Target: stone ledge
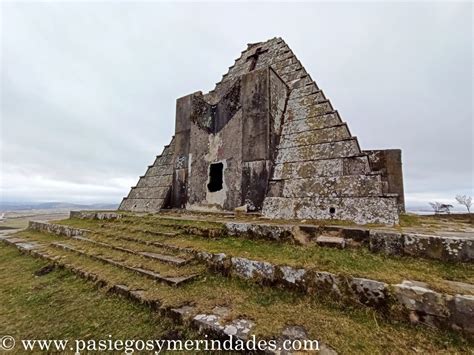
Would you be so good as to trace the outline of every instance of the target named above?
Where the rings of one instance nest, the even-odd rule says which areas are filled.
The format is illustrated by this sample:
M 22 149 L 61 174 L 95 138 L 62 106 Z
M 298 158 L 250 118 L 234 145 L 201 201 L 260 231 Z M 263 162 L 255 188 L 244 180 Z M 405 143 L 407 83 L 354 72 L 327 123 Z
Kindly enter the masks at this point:
M 440 328 L 447 327 L 470 334 L 474 334 L 473 322 L 474 318 L 474 296 L 441 294 L 411 281 L 405 281 L 401 284 L 395 285 L 389 285 L 383 282 L 364 278 L 353 277 L 281 265 L 274 265 L 267 262 L 229 256 L 225 254 L 215 254 L 204 252 L 194 251 L 195 257 L 207 263 L 210 268 L 225 275 L 231 275 L 268 285 L 278 285 L 299 290 L 313 294 L 335 297 L 344 302 L 354 302 L 374 308 L 384 313 L 390 312 L 393 306 L 402 306 L 407 313 L 411 322 L 432 325 Z
M 222 222 L 223 230 L 206 229 L 198 227 L 176 226 L 185 232 L 205 237 L 223 237 L 227 235 L 283 241 L 295 242 L 303 245 L 316 240 L 317 236 L 328 232 L 332 234 L 336 233 L 345 239 L 355 241 L 361 246 L 366 246 L 371 252 L 391 255 L 410 256 L 454 262 L 474 262 L 474 240 L 460 237 L 448 237 L 378 230 L 371 230 L 361 227 L 329 226 L 322 226 L 307 224 L 277 224 L 242 222 Z M 71 211 L 70 217 L 82 219 L 121 219 L 125 214 L 117 212 Z M 30 222 L 30 229 L 43 230 L 57 234 L 67 230 L 66 226 L 52 227 L 50 231 L 42 222 Z M 69 233 L 84 233 L 88 230 L 80 230 L 83 232 L 72 231 Z M 37 226 L 32 229 L 32 225 Z
M 390 255 L 406 255 L 453 262 L 474 262 L 474 240 L 472 239 L 457 237 L 447 237 L 431 235 L 392 232 L 372 230 L 370 233 L 370 242 L 369 249 L 374 252 L 379 252 Z
M 105 220 L 109 220 L 118 219 L 122 218 L 125 214 L 117 212 L 101 211 L 70 211 L 70 218 L 85 219 Z

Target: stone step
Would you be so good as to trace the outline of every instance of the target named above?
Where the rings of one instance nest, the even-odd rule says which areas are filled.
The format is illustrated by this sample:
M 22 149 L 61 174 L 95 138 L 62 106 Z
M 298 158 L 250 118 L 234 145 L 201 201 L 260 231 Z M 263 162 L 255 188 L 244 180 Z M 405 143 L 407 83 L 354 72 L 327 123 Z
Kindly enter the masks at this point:
M 334 112 L 334 109 L 329 101 L 329 100 L 318 103 L 303 105 L 291 106 L 287 107 L 284 118 L 285 122 L 293 120 L 303 119 L 307 117 L 314 116 L 319 116 Z
M 238 339 L 244 343 L 249 339 L 252 330 L 260 320 L 256 319 L 251 320 L 241 315 L 229 321 L 228 315 L 232 314 L 233 304 L 226 306 L 216 306 L 205 313 L 199 308 L 200 304 L 187 304 L 171 307 L 162 303 L 159 297 L 147 294 L 153 286 L 148 283 L 141 282 L 141 288 L 128 284 L 129 279 L 111 279 L 105 274 L 98 273 L 96 268 L 91 269 L 77 262 L 64 262 L 62 258 L 57 255 L 44 251 L 36 244 L 30 248 L 24 248 L 28 241 L 23 239 L 13 240 L 5 239 L 5 243 L 12 245 L 22 252 L 49 261 L 53 265 L 67 269 L 82 278 L 96 283 L 113 294 L 125 297 L 129 300 L 148 307 L 154 312 L 159 312 L 161 316 L 177 321 L 187 327 L 191 327 L 200 334 L 211 339 L 227 339 L 231 334 L 234 340 Z M 306 332 L 302 326 L 289 326 L 284 328 L 280 335 L 276 334 L 272 339 L 276 339 L 278 346 L 282 346 L 284 341 L 288 339 L 308 339 Z M 334 350 L 321 342 L 319 342 L 319 353 L 330 355 L 338 355 Z M 154 274 L 148 275 L 147 270 L 144 275 L 134 270 L 134 272 L 145 277 L 153 279 Z M 272 351 L 268 349 L 264 354 L 280 354 L 279 351 Z
M 140 252 L 137 254 L 147 257 L 163 262 L 169 263 L 177 266 L 181 266 L 186 264 L 190 261 L 188 260 L 176 257 L 169 255 L 151 252 Z
M 275 163 L 277 164 L 282 163 L 304 161 L 327 159 L 349 157 L 362 155 L 356 138 L 354 136 L 353 138 L 336 142 L 305 145 L 278 149 L 277 156 Z
M 137 187 L 159 187 L 170 186 L 172 182 L 172 176 L 170 173 L 170 175 L 148 176 L 141 176 L 136 186 Z
M 152 186 L 154 187 L 132 187 L 128 197 L 130 199 L 144 199 L 148 198 L 159 199 L 165 199 L 169 191 L 170 187 L 171 186 L 158 187 Z
M 288 81 L 287 84 L 291 90 L 298 88 L 314 83 L 314 82 L 310 76 L 311 75 L 306 75 L 303 77 L 299 78 L 292 81 Z
M 54 242 L 49 245 L 54 247 L 78 254 L 96 260 L 121 268 L 141 274 L 141 275 L 149 277 L 157 281 L 165 283 L 174 286 L 178 286 L 186 282 L 192 281 L 200 275 L 198 274 L 194 274 L 182 276 L 172 277 L 167 277 L 153 271 L 139 267 L 133 267 L 128 265 L 123 262 L 117 261 L 100 255 L 96 255 L 90 254 L 68 244 L 63 242 Z
M 192 254 L 195 252 L 191 249 L 170 245 L 165 243 L 151 240 L 146 240 L 130 236 L 115 236 L 115 238 L 123 240 L 128 241 L 139 243 L 144 245 L 148 245 L 155 246 L 160 248 L 169 250 L 174 251 L 187 253 Z
M 472 296 L 443 294 L 429 289 L 427 284 L 418 282 L 405 281 L 396 285 L 389 285 L 380 281 L 345 275 L 337 275 L 329 272 L 317 271 L 310 269 L 297 269 L 293 267 L 278 265 L 259 260 L 254 260 L 222 254 L 214 254 L 196 250 L 195 252 L 198 258 L 209 265 L 212 269 L 222 273 L 226 276 L 233 275 L 237 277 L 254 281 L 258 280 L 287 287 L 305 290 L 315 284 L 320 286 L 320 291 L 337 298 L 344 302 L 351 302 L 355 301 L 378 310 L 390 310 L 392 305 L 404 307 L 411 312 L 410 317 L 411 322 L 415 316 L 415 323 L 424 323 L 425 311 L 429 309 L 430 325 L 442 327 L 451 326 L 455 324 L 467 332 L 473 333 L 470 323 L 473 318 L 472 306 L 473 302 Z M 332 236 L 319 236 L 319 243 L 325 246 L 340 248 L 345 239 Z M 155 274 L 141 268 L 134 268 L 134 271 L 138 271 L 153 278 Z M 226 310 L 220 306 L 214 313 L 222 315 Z M 179 313 L 188 313 L 190 309 L 187 305 Z M 463 290 L 473 285 L 463 284 Z M 205 320 L 216 320 L 215 316 Z M 233 334 L 234 328 L 228 328 Z M 312 278 L 309 284 L 305 283 Z M 435 300 L 434 304 L 430 300 Z M 204 319 L 203 315 L 199 319 Z
M 163 208 L 164 203 L 165 199 L 149 198 L 125 198 L 122 202 L 119 209 L 124 210 L 128 210 L 134 212 L 153 212 Z
M 292 90 L 289 97 L 290 100 L 309 95 L 313 94 L 319 91 L 319 89 L 315 83 L 311 83 L 311 84 Z
M 316 238 L 316 243 L 321 246 L 326 247 L 342 249 L 344 249 L 346 245 L 345 240 L 344 238 L 340 237 L 331 236 L 327 236 L 321 235 Z
M 342 158 L 337 158 L 314 161 L 290 162 L 279 163 L 274 166 L 273 180 L 279 180 L 301 178 L 306 178 L 330 176 L 357 175 L 367 174 L 370 170 L 368 159 L 366 156 L 358 156 L 360 157 Z
M 315 144 L 326 143 L 344 140 L 351 138 L 350 132 L 346 124 L 344 123 L 339 125 L 304 131 L 296 132 L 288 134 L 283 134 L 280 140 L 279 148 L 288 148 L 297 146 Z
M 332 127 L 339 125 L 343 123 L 337 111 L 335 111 L 323 115 L 313 116 L 307 116 L 296 119 L 289 120 L 284 122 L 282 130 L 282 134 L 293 134 L 306 131 L 317 129 L 327 128 Z
M 156 228 L 146 227 L 122 226 L 116 226 L 114 227 L 118 230 L 125 230 L 133 232 L 144 233 L 152 235 L 169 237 L 173 237 L 179 235 L 179 232 L 175 231 L 168 232 L 159 230 L 154 229 Z M 164 227 L 174 227 L 168 224 L 163 224 Z M 108 236 L 113 237 L 113 234 Z
M 178 235 L 180 233 L 176 232 L 166 232 L 153 230 L 147 229 L 143 230 L 137 229 L 140 231 L 142 231 L 148 234 L 150 234 L 160 236 L 173 237 Z
M 300 287 L 304 290 L 306 286 L 314 286 L 312 281 L 305 285 L 308 280 L 313 280 L 320 286 L 323 293 L 324 286 L 329 284 L 328 293 L 332 290 L 339 290 L 338 297 L 350 294 L 351 299 L 358 301 L 369 306 L 373 306 L 377 309 L 384 309 L 385 302 L 393 302 L 394 297 L 386 297 L 386 293 L 392 292 L 390 286 L 380 281 L 344 275 L 338 275 L 327 272 L 317 271 L 313 269 L 305 269 L 275 264 L 269 261 L 248 259 L 244 256 L 235 256 L 210 253 L 198 247 L 194 252 L 199 260 L 205 262 L 215 270 L 221 272 L 225 275 L 234 275 L 251 280 L 264 280 L 270 284 L 281 283 L 282 286 L 288 284 L 289 288 Z M 408 294 L 411 290 L 402 289 L 396 296 L 404 297 L 399 303 L 410 306 L 411 300 L 405 301 L 405 297 L 415 300 L 417 296 Z M 448 304 L 453 297 L 447 294 L 440 294 L 427 289 L 425 294 L 443 298 L 443 304 Z M 155 272 L 150 273 L 145 269 L 140 267 L 132 269 L 136 272 L 145 272 L 144 276 L 153 278 Z M 456 320 L 459 314 L 463 312 L 463 304 L 452 315 L 448 322 Z M 422 310 L 428 302 L 423 301 L 416 305 L 414 311 Z M 456 296 L 460 302 L 472 302 L 468 296 Z M 441 320 L 445 321 L 444 311 L 433 314 L 437 317 L 441 315 Z M 331 236 L 337 232 L 328 231 L 325 236 Z M 471 310 L 467 317 L 471 317 Z
M 157 166 L 149 166 L 145 174 L 145 176 L 156 176 L 169 175 L 173 173 L 172 165 L 161 165 Z
M 116 250 L 135 255 L 147 257 L 148 258 L 175 265 L 176 266 L 181 266 L 187 264 L 189 260 L 184 259 L 170 255 L 167 255 L 158 253 L 142 251 L 138 251 L 107 243 L 80 236 L 72 237 L 72 239 L 82 241 L 96 245 Z
M 314 178 L 298 178 L 273 182 L 271 184 L 278 184 L 281 197 L 297 198 L 300 197 L 335 196 L 379 196 L 383 195 L 383 183 L 379 175 L 370 176 L 362 175 L 347 175 L 345 176 L 313 177 Z
M 306 95 L 297 97 L 290 97 L 288 101 L 288 107 L 295 108 L 299 107 L 300 106 L 306 106 L 321 103 L 327 101 L 327 99 L 324 94 L 322 90 L 317 90 L 319 91 L 314 91 Z

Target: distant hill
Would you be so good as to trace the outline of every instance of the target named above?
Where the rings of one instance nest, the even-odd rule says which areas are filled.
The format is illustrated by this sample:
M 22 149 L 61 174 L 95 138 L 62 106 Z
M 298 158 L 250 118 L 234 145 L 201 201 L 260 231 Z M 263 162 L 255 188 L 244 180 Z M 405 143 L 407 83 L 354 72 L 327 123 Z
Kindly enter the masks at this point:
M 104 203 L 88 204 L 76 204 L 64 202 L 43 202 L 39 203 L 35 202 L 6 202 L 0 201 L 0 211 L 13 211 L 32 210 L 65 209 L 77 209 L 100 210 L 110 210 L 118 208 L 118 204 L 108 204 Z

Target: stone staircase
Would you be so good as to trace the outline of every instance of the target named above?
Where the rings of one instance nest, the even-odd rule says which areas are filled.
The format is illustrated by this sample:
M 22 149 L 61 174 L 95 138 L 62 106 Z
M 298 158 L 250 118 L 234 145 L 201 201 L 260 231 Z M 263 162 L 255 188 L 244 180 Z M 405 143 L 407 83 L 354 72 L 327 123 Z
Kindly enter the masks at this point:
M 262 213 L 269 218 L 288 219 L 329 219 L 354 220 L 354 215 L 359 214 L 355 223 L 378 223 L 393 224 L 398 222 L 397 196 L 388 192 L 388 185 L 381 172 L 375 171 L 371 168 L 368 154 L 361 151 L 357 138 L 351 135 L 346 123 L 342 121 L 338 113 L 315 82 L 311 78 L 289 47 L 279 37 L 257 45 L 266 51 L 257 64 L 257 68 L 270 65 L 287 85 L 290 91 L 285 112 L 279 145 L 277 149 L 273 175 L 269 183 L 269 187 Z M 245 71 L 247 64 L 241 56 L 229 70 L 219 85 L 225 85 L 229 80 Z
M 173 176 L 173 163 L 172 161 L 174 149 L 174 137 L 170 144 L 164 147 L 162 154 L 157 156 L 153 164 L 149 166 L 144 176 L 141 176 L 136 186 L 132 188 L 128 196 L 123 199 L 118 210 L 126 210 L 138 212 L 145 212 L 156 211 L 162 208 L 166 205 L 169 198 Z
M 192 324 L 203 332 L 212 332 L 222 337 L 237 333 L 243 339 L 260 320 L 258 316 L 250 317 L 240 316 L 228 322 L 233 307 L 239 307 L 242 295 L 203 313 L 200 307 L 208 292 L 226 293 L 230 291 L 225 286 L 219 291 L 190 291 L 205 285 L 208 278 L 219 276 L 218 284 L 227 285 L 235 279 L 241 279 L 256 284 L 265 285 L 265 289 L 276 288 L 300 295 L 316 295 L 322 298 L 326 297 L 337 304 L 371 308 L 385 317 L 402 308 L 410 315 L 404 320 L 441 328 L 452 328 L 468 333 L 474 332 L 471 326 L 474 312 L 469 310 L 474 299 L 466 284 L 460 283 L 448 286 L 452 289 L 450 294 L 432 290 L 428 284 L 422 282 L 404 281 L 397 284 L 389 284 L 383 281 L 323 270 L 283 264 L 276 259 L 266 259 L 237 249 L 229 251 L 213 246 L 213 242 L 234 234 L 242 239 L 275 238 L 274 243 L 279 240 L 283 249 L 288 230 L 287 226 L 269 225 L 233 222 L 226 224 L 199 219 L 193 220 L 168 216 L 136 216 L 108 212 L 102 213 L 76 212 L 73 219 L 60 223 L 31 222 L 29 230 L 14 236 L 0 236 L 3 241 L 27 253 L 50 260 L 57 266 L 66 268 L 108 287 L 113 291 L 161 310 L 165 314 Z M 312 243 L 323 249 L 332 248 L 339 249 L 352 248 L 344 231 L 326 227 L 319 230 Z M 175 297 L 181 300 L 171 307 L 166 305 Z M 359 248 L 351 251 L 337 250 L 333 252 L 358 253 Z M 326 353 L 333 354 L 334 350 L 324 345 Z M 305 328 L 304 320 L 293 326 Z M 350 235 L 365 234 L 358 230 Z M 162 295 L 168 295 L 168 300 L 163 302 Z M 301 231 L 308 232 L 307 227 L 302 226 Z M 282 333 L 292 332 L 285 328 Z
M 131 235 L 118 235 L 105 231 L 100 233 L 91 230 L 41 222 L 30 222 L 30 229 L 42 232 L 20 237 L 5 233 L 0 235 L 0 240 L 17 248 L 22 252 L 51 261 L 57 267 L 68 269 L 87 279 L 91 280 L 115 293 L 148 305 L 154 310 L 158 310 L 162 315 L 195 328 L 199 332 L 225 341 L 231 334 L 234 340 L 247 341 L 251 330 L 255 325 L 255 321 L 240 317 L 229 322 L 227 318 L 231 313 L 231 308 L 226 306 L 215 306 L 211 313 L 199 313 L 194 305 L 187 304 L 174 308 L 162 306 L 160 300 L 148 298 L 147 292 L 155 286 L 146 283 L 143 278 L 168 286 L 180 288 L 189 283 L 198 282 L 205 275 L 207 268 L 206 264 L 196 258 L 196 251 L 189 248 L 178 247 L 162 242 L 183 231 L 178 225 L 174 232 L 169 232 L 171 223 L 161 231 L 156 231 L 152 234 L 139 232 Z M 293 332 L 297 339 L 309 339 L 302 327 L 287 326 L 277 340 L 279 347 L 284 340 L 292 339 Z M 115 274 L 120 274 L 120 270 L 133 273 L 137 277 L 129 284 L 115 282 Z M 320 341 L 319 352 L 326 355 L 336 355 L 336 351 Z M 264 350 L 256 352 L 263 354 L 280 354 L 279 351 Z

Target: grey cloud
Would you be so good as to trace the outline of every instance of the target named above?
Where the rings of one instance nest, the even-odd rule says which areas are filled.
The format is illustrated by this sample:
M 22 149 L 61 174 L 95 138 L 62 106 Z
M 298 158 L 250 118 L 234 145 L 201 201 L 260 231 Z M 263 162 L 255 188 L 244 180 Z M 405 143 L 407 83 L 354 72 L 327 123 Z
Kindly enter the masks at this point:
M 170 139 L 174 129 L 175 99 L 197 90 L 209 91 L 249 42 L 261 41 L 276 36 L 284 38 L 347 122 L 364 149 L 398 147 L 403 149 L 404 167 L 407 199 L 411 204 L 424 203 L 432 199 L 452 200 L 455 193 L 472 193 L 473 180 L 472 65 L 472 5 L 468 3 L 296 3 L 166 3 L 154 2 L 114 3 L 74 2 L 2 3 L 2 75 L 1 79 L 2 169 L 2 199 L 70 200 L 76 202 L 118 202 Z

